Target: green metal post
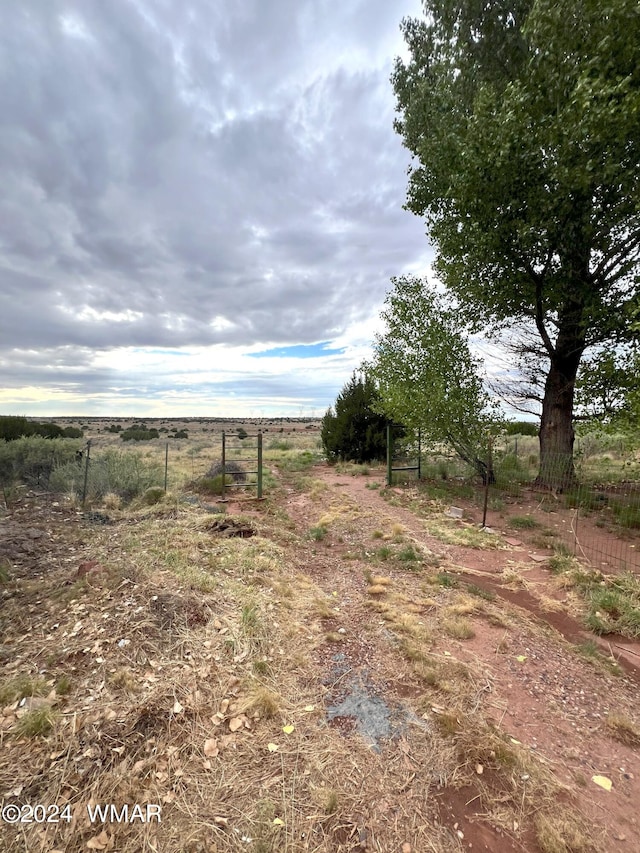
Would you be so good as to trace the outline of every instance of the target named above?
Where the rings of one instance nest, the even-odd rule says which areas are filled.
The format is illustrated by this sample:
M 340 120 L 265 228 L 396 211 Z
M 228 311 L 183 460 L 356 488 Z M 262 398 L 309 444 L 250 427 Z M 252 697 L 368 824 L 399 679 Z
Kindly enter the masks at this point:
M 167 441 L 165 452 L 165 466 L 164 485 L 164 489 L 165 495 L 167 491 L 168 471 L 168 460 L 169 444 Z
M 87 442 L 85 471 L 84 478 L 83 490 L 82 503 L 83 510 L 84 508 L 86 499 L 88 482 L 88 478 L 90 459 L 90 450 L 91 442 L 90 438 Z
M 222 475 L 221 497 L 224 501 L 225 496 L 226 474 L 226 439 L 225 432 L 223 429 L 222 434 L 222 448 L 221 453 Z
M 421 430 L 419 427 L 418 432 L 418 480 L 421 481 Z
M 263 484 L 262 473 L 262 431 L 258 431 L 257 442 L 258 459 L 257 472 L 257 498 L 262 499 Z
M 387 427 L 387 485 L 391 487 L 392 481 L 392 437 L 391 426 L 388 422 Z
M 486 522 L 488 505 L 490 482 L 490 477 L 492 469 L 492 440 L 490 437 L 488 443 L 487 466 L 485 481 L 485 487 L 483 513 L 482 528 L 486 527 Z

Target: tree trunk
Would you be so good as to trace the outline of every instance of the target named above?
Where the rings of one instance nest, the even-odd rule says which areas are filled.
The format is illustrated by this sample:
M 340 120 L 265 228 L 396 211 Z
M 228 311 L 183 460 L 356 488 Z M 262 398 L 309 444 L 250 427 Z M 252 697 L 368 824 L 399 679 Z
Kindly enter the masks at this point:
M 576 482 L 576 477 L 573 459 L 574 437 L 573 414 L 575 383 L 579 365 L 585 346 L 584 334 L 582 330 L 582 305 L 575 301 L 565 306 L 565 311 L 561 313 L 555 351 L 552 357 L 545 385 L 540 428 L 540 465 L 537 484 L 561 491 Z
M 575 375 L 569 377 L 556 363 L 552 363 L 546 380 L 540 427 L 540 465 L 537 484 L 562 491 L 572 484 L 576 478 L 573 457 L 574 438 L 573 417 L 573 406 Z

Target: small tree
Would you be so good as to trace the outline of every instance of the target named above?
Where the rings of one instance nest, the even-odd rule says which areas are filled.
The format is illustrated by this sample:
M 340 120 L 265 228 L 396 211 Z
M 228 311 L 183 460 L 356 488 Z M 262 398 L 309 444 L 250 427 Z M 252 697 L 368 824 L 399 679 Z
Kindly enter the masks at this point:
M 386 417 L 379 412 L 380 400 L 374 383 L 368 375 L 355 372 L 338 396 L 334 408 L 329 409 L 322 420 L 321 435 L 322 445 L 329 460 L 350 460 L 361 463 L 377 460 L 384 460 L 386 453 Z
M 446 443 L 482 476 L 483 481 L 494 478 L 485 461 L 488 435 L 499 419 L 478 373 L 478 362 L 471 354 L 466 337 L 461 333 L 459 316 L 440 297 L 428 290 L 420 279 L 412 277 L 392 279 L 395 288 L 386 299 L 387 309 L 381 314 L 387 325 L 385 333 L 377 337 L 374 347 L 374 360 L 369 369 L 378 387 L 383 410 L 389 418 L 404 423 L 412 432 L 421 429 L 423 436 L 435 443 Z

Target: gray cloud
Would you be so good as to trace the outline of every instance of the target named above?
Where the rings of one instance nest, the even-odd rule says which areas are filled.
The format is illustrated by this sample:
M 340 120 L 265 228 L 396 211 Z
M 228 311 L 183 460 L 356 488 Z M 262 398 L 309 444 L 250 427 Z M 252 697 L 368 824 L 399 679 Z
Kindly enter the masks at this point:
M 232 4 L 138 0 L 34 0 L 7 5 L 0 37 L 0 349 L 8 385 L 46 379 L 57 358 L 71 360 L 70 372 L 58 372 L 59 381 L 74 382 L 73 355 L 122 347 L 179 347 L 215 344 L 307 343 L 343 334 L 350 324 L 366 318 L 382 299 L 389 277 L 416 263 L 427 248 L 421 223 L 403 211 L 407 158 L 392 130 L 393 100 L 388 80 L 402 15 L 418 13 L 418 0 L 407 0 L 406 8 L 380 0 L 348 0 L 338 5 L 322 0 L 245 0 Z M 49 361 L 13 359 L 17 349 L 41 351 Z M 87 372 L 87 381 L 97 382 L 106 374 Z

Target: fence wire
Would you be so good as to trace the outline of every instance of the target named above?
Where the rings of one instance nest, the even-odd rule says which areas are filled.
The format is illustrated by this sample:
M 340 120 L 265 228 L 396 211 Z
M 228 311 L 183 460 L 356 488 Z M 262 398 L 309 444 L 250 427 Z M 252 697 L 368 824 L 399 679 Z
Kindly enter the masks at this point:
M 422 454 L 421 473 L 424 486 L 433 496 L 467 507 L 476 521 L 482 521 L 485 500 L 487 507 L 487 524 L 527 538 L 529 544 L 541 549 L 562 550 L 605 572 L 640 572 L 640 463 L 635 452 L 622 447 L 604 452 L 593 452 L 578 447 L 574 459 L 576 479 L 561 488 L 550 488 L 538 484 L 539 458 L 536 439 L 519 438 L 492 449 L 491 458 L 495 480 L 485 483 L 472 467 L 450 454 L 432 450 Z M 557 481 L 562 481 L 561 472 L 566 468 L 566 457 L 557 457 Z M 416 478 L 399 474 L 394 476 L 394 482 Z M 556 462 L 553 458 L 545 470 L 553 472 Z M 484 461 L 489 462 L 488 451 Z

